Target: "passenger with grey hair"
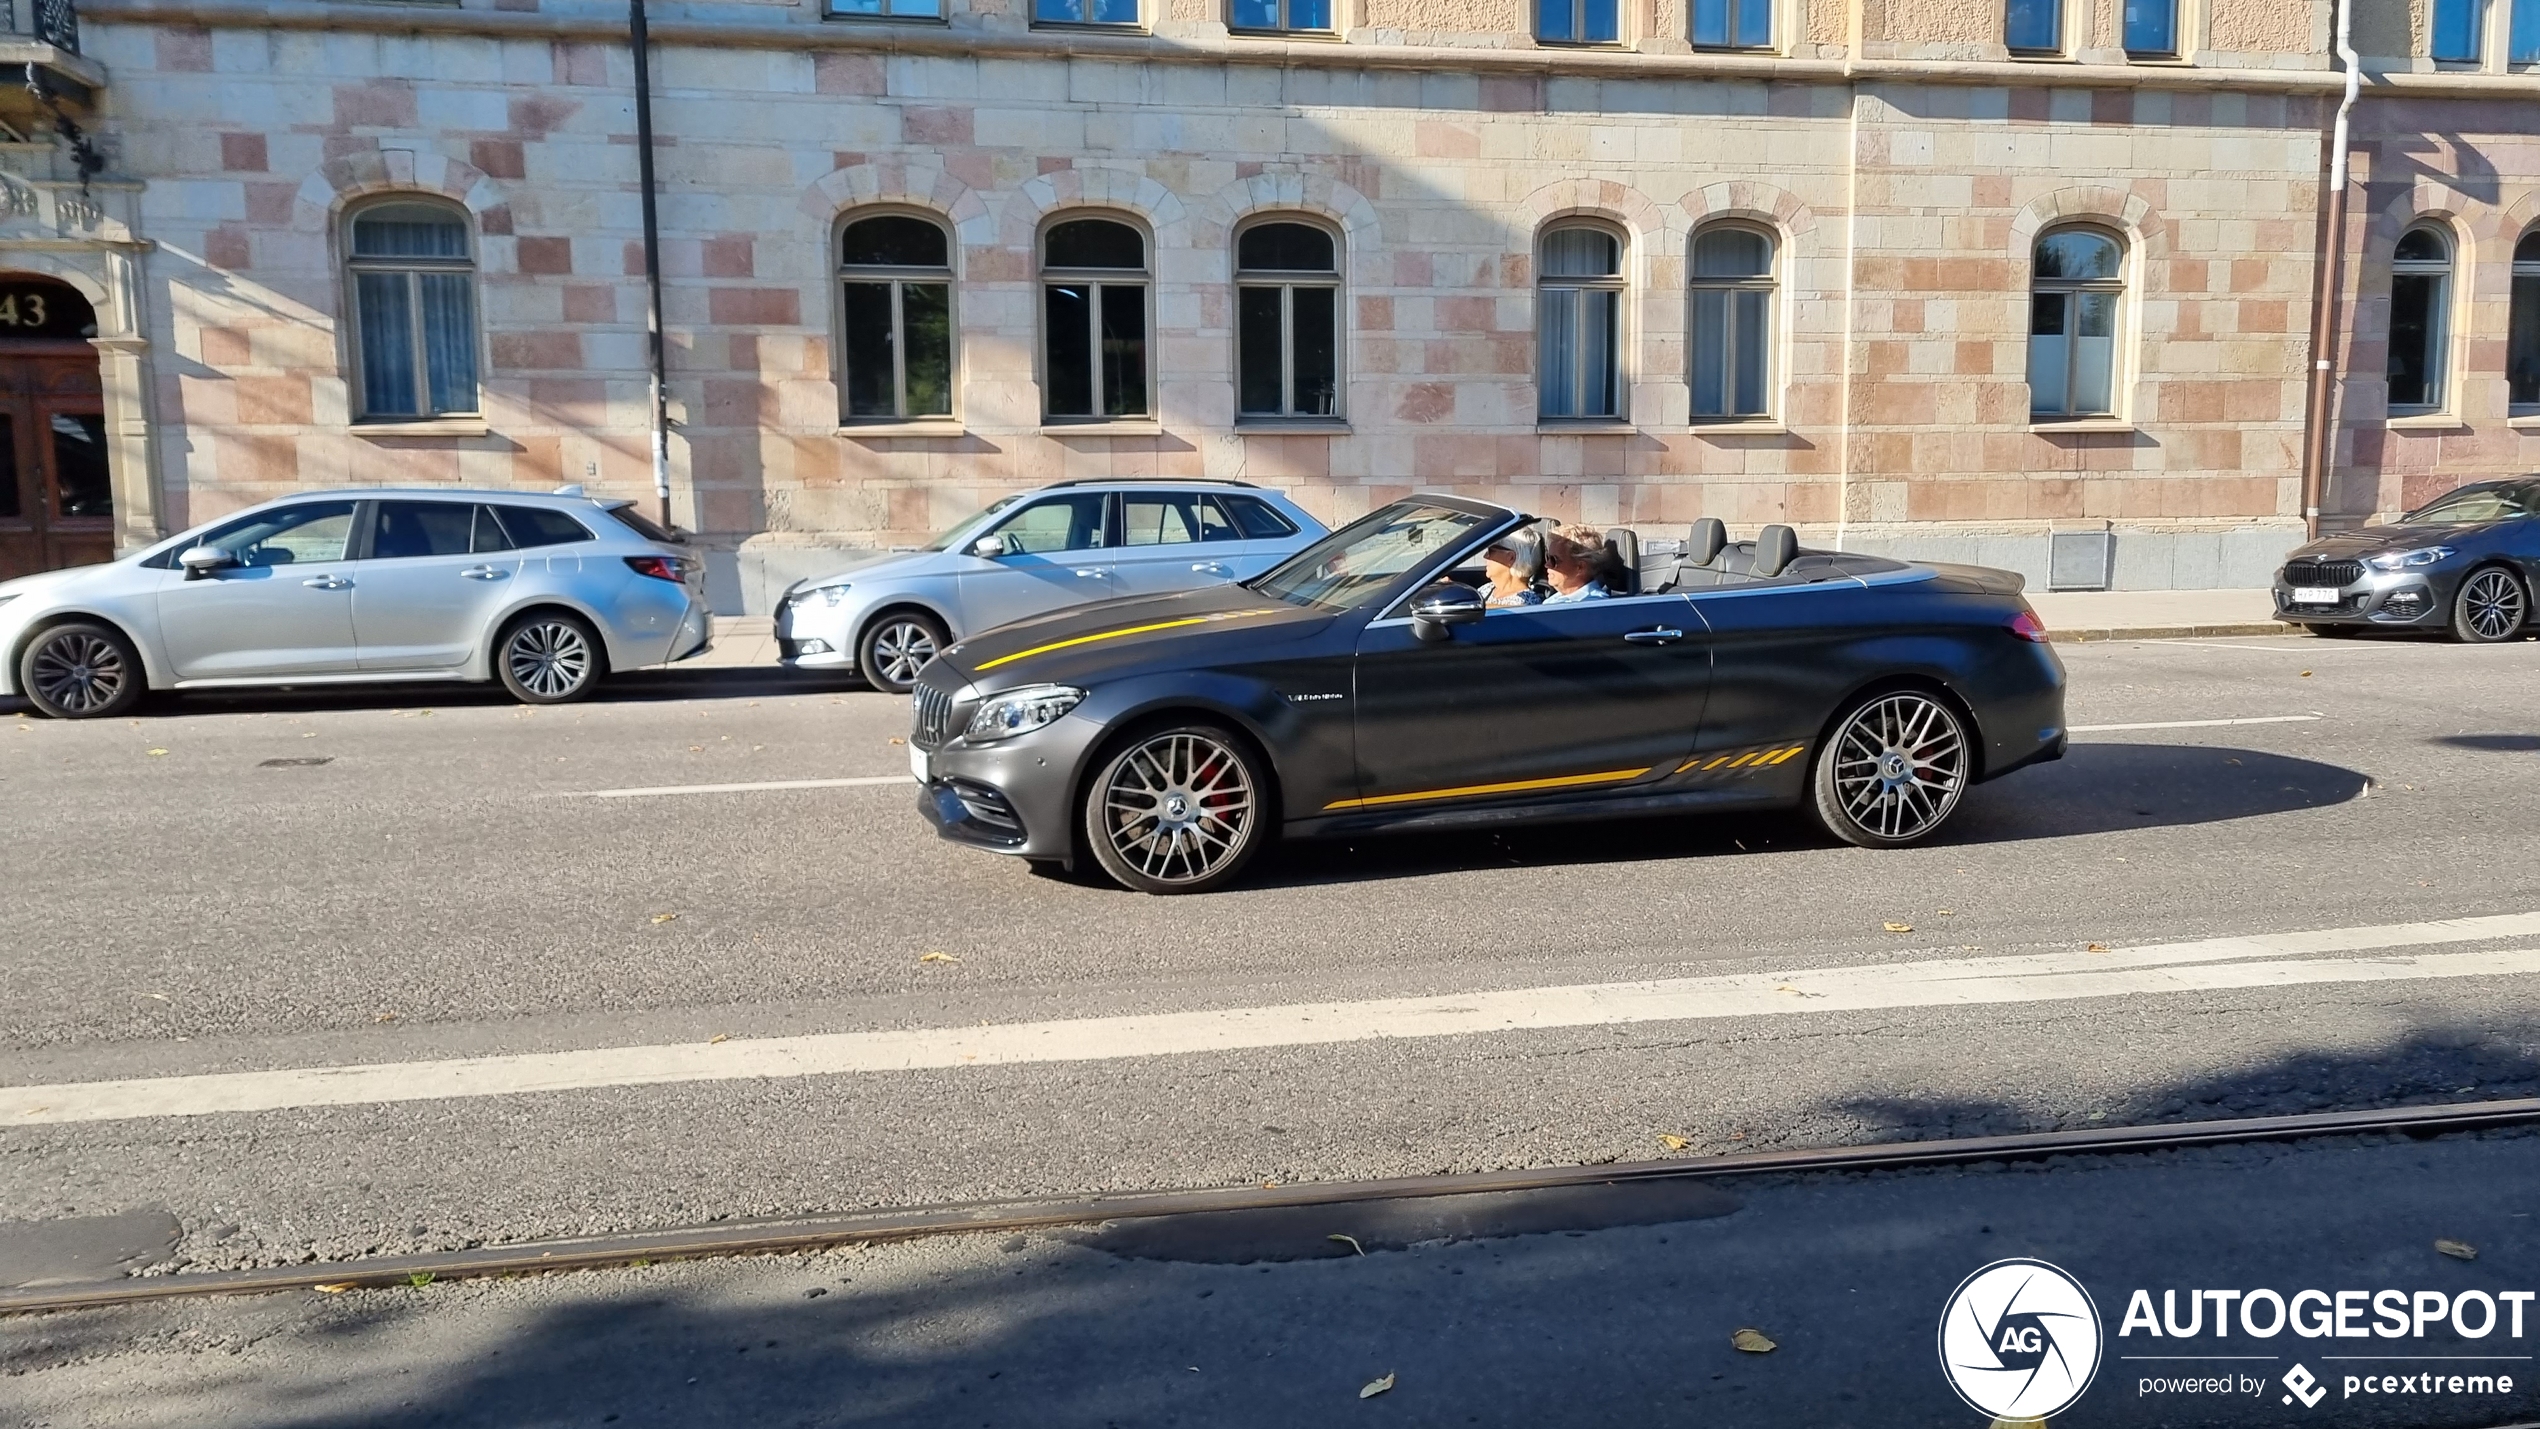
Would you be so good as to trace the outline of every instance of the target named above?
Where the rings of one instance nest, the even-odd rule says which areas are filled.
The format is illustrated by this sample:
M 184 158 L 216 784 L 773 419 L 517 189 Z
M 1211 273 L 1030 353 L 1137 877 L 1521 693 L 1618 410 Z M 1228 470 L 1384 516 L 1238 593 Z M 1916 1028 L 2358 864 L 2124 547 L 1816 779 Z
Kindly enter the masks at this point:
M 1611 594 L 1604 577 L 1611 560 L 1602 534 L 1592 527 L 1579 523 L 1565 523 L 1552 527 L 1548 540 L 1547 579 L 1554 591 L 1541 602 L 1549 606 L 1610 598 Z

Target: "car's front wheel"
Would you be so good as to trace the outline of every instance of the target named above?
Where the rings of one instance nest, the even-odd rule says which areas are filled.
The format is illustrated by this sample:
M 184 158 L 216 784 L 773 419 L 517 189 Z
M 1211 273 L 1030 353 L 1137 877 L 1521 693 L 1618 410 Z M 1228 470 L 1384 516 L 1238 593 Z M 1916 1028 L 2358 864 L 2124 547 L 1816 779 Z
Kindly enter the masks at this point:
M 2510 639 L 2520 632 L 2529 612 L 2529 600 L 2523 584 L 2512 572 L 2501 567 L 2489 567 L 2473 572 L 2463 584 L 2455 600 L 2452 621 L 2454 638 L 2466 643 L 2497 643 Z
M 507 627 L 497 643 L 494 662 L 499 679 L 515 698 L 528 704 L 559 704 L 581 699 L 595 690 L 606 671 L 605 657 L 594 629 L 578 617 L 560 612 L 542 611 L 528 614 Z
M 923 611 L 888 611 L 865 629 L 857 653 L 857 669 L 873 688 L 894 695 L 907 695 L 925 666 L 950 642 L 943 623 Z
M 22 650 L 17 671 L 19 691 L 43 714 L 58 719 L 83 719 L 115 716 L 133 708 L 146 693 L 146 677 L 137 651 L 119 631 L 100 623 L 80 621 L 58 624 L 42 631 Z
M 1267 836 L 1269 773 L 1246 740 L 1216 725 L 1196 724 L 1161 728 L 1127 740 L 1104 761 L 1087 787 L 1081 823 L 1085 841 L 1104 872 L 1129 889 L 1154 894 L 1198 893 L 1222 887 L 1237 877 Z
M 1813 806 L 1817 818 L 1835 837 L 1862 847 L 1900 847 L 1921 841 L 1936 833 L 1956 809 L 1971 776 L 1971 744 L 1965 722 L 1945 700 L 1925 690 L 1900 690 L 1874 694 L 1846 711 L 1817 755 L 1812 773 Z

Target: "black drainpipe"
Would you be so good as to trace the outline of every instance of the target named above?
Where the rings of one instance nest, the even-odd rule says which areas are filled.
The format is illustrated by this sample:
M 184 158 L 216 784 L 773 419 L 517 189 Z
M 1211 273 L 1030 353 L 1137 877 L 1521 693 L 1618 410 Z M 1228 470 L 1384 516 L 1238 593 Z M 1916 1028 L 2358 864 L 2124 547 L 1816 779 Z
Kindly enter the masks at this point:
M 648 350 L 650 371 L 650 441 L 652 469 L 661 525 L 671 528 L 665 340 L 654 161 L 648 33 L 645 0 L 630 0 L 629 22 L 634 72 L 643 252 L 647 297 Z

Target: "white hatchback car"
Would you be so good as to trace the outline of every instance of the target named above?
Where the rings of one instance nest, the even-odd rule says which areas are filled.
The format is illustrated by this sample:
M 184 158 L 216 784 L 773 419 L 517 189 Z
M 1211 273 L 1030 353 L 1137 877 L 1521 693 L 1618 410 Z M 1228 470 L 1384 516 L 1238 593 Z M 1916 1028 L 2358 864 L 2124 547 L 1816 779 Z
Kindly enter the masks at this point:
M 853 670 L 878 690 L 906 694 L 925 663 L 955 640 L 1014 620 L 1089 601 L 1159 594 L 1254 577 L 1327 532 L 1325 526 L 1281 493 L 1238 481 L 1113 480 L 1072 481 L 1001 499 L 918 550 L 881 555 L 789 588 L 777 606 L 774 630 L 783 662 L 796 667 Z
M 89 719 L 128 711 L 150 689 L 431 680 L 498 681 L 525 703 L 559 703 L 587 695 L 608 672 L 685 658 L 705 650 L 711 632 L 701 564 L 627 502 L 595 500 L 570 487 L 552 495 L 431 488 L 315 492 L 269 502 L 108 563 L 48 572 L 0 584 L 0 695 L 20 694 L 46 715 Z

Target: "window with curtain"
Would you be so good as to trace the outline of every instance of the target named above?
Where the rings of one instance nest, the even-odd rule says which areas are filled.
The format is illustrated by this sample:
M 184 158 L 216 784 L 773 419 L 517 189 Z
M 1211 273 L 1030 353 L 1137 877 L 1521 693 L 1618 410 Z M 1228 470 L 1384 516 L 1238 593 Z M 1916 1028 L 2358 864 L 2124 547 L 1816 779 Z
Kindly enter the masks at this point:
M 841 398 L 844 418 L 850 422 L 945 417 L 952 415 L 953 335 L 949 233 L 932 219 L 904 214 L 882 214 L 852 219 L 841 228 L 839 245 Z
M 1148 278 L 1146 237 L 1136 228 L 1118 221 L 1086 218 L 1051 224 L 1042 238 L 1045 414 L 1055 419 L 1108 419 L 1142 417 L 1150 413 Z
M 2178 34 L 2179 0 L 2123 0 L 2123 46 L 2131 56 L 2158 58 L 2174 57 L 2179 53 Z
M 2445 403 L 2447 324 L 2452 254 L 2447 235 L 2437 227 L 2419 226 L 2402 235 L 2393 253 L 2387 366 L 2388 400 L 2391 410 L 2433 410 Z
M 2112 415 L 2119 308 L 2123 293 L 2122 248 L 2114 237 L 2092 229 L 2066 228 L 2043 235 L 2034 249 L 2032 311 L 2027 370 L 2033 416 L 2047 420 Z
M 2524 233 L 2513 253 L 2507 368 L 2510 404 L 2521 412 L 2540 411 L 2540 230 Z
M 2061 0 L 2007 0 L 2005 16 L 2005 44 L 2011 51 L 2021 53 L 2053 53 L 2061 50 Z
M 1336 237 L 1319 226 L 1292 221 L 1254 223 L 1237 236 L 1237 357 L 1238 413 L 1242 419 L 1331 418 L 1339 415 L 1340 295 Z
M 1772 46 L 1772 0 L 1693 0 L 1693 41 L 1696 46 L 1706 48 L 1762 49 Z
M 1537 40 L 1552 43 L 1604 44 L 1619 42 L 1619 0 L 1537 0 Z
M 2482 32 L 2486 13 L 2486 0 L 2433 0 L 2431 23 L 2430 52 L 2433 59 L 2445 62 L 2476 63 L 2482 58 Z
M 1711 226 L 1697 235 L 1692 252 L 1691 409 L 1694 420 L 1727 420 L 1768 415 L 1770 406 L 1775 245 L 1768 233 L 1740 225 Z
M 350 215 L 347 250 L 360 417 L 375 420 L 412 420 L 478 411 L 477 353 L 478 345 L 470 217 L 453 205 L 402 199 L 364 207 Z
M 1232 0 L 1230 27 L 1236 30 L 1273 32 L 1284 31 L 1331 32 L 1334 28 L 1332 0 Z
M 1600 226 L 1570 225 L 1546 230 L 1540 244 L 1538 268 L 1539 414 L 1549 419 L 1612 418 L 1620 416 L 1620 334 L 1624 288 L 1621 238 Z

